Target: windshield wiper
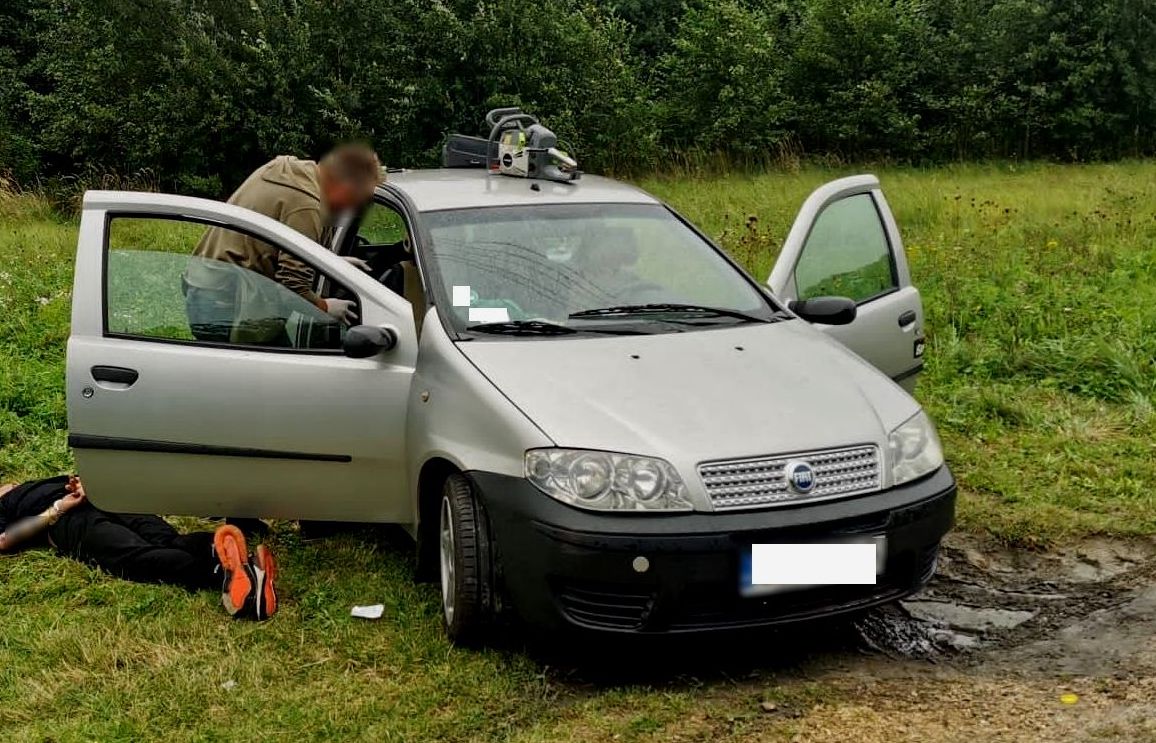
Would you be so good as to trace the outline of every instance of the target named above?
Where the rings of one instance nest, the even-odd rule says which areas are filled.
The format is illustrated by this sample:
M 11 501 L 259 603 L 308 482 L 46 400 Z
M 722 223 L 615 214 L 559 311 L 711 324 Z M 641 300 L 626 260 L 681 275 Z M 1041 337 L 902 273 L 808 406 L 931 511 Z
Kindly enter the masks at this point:
M 541 320 L 515 320 L 511 321 L 484 323 L 467 327 L 467 331 L 474 331 L 483 333 L 517 335 L 554 335 L 573 334 L 578 332 L 576 329 Z
M 769 321 L 743 312 L 722 308 L 689 304 L 669 303 L 652 303 L 650 304 L 625 305 L 579 311 L 569 315 L 569 319 L 576 319 L 673 313 L 678 312 L 687 313 L 706 314 L 723 317 L 730 317 L 753 322 L 764 323 Z

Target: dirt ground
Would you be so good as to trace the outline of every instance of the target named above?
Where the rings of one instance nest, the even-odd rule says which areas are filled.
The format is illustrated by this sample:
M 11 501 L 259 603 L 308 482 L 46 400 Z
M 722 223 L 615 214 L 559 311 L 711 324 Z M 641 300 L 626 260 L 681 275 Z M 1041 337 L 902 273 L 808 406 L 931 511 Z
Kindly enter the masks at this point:
M 1156 541 L 1093 539 L 1046 553 L 1015 551 L 954 534 L 945 545 L 937 577 L 924 592 L 910 601 L 872 613 L 856 623 L 861 641 L 870 651 L 859 656 L 839 654 L 803 666 L 808 677 L 834 689 L 834 701 L 823 700 L 802 711 L 791 741 L 1025 741 L 1156 741 Z

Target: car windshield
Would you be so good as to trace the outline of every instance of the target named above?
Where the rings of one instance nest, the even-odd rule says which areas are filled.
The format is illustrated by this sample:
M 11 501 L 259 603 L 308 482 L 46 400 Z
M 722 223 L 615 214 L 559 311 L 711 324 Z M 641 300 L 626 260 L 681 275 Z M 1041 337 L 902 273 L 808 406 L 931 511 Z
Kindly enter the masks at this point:
M 676 332 L 703 327 L 775 320 L 777 310 L 746 278 L 691 229 L 662 205 L 630 204 L 581 204 L 507 207 L 440 211 L 424 215 L 433 243 L 428 254 L 441 281 L 439 303 L 456 329 L 515 336 L 563 336 L 578 333 Z

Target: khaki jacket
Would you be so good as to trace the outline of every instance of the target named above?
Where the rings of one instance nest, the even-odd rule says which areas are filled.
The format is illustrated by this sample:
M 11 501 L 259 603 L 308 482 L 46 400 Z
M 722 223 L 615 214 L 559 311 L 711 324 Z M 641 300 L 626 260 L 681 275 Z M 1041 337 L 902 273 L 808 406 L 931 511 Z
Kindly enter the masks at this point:
M 320 300 L 312 290 L 315 271 L 294 256 L 256 238 L 229 229 L 209 228 L 199 242 L 184 277 L 189 285 L 212 290 L 230 289 L 236 292 L 235 303 L 238 318 L 253 322 L 261 318 L 270 326 L 267 332 L 275 334 L 284 324 L 276 319 L 285 317 L 283 297 L 265 280 L 232 267 L 242 268 L 276 282 L 299 295 L 308 303 L 318 307 Z M 233 193 L 228 202 L 276 219 L 318 243 L 322 242 L 329 218 L 321 197 L 317 162 L 281 155 L 258 169 Z M 235 337 L 234 341 L 261 342 L 261 337 Z M 262 330 L 256 336 L 268 334 Z

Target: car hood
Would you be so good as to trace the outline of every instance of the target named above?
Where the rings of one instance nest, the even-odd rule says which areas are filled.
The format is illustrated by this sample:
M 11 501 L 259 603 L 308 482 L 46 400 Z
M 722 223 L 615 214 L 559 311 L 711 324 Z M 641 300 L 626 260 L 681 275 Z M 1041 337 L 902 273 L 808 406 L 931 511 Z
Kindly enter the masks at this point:
M 558 446 L 606 450 L 663 457 L 682 469 L 709 460 L 794 452 L 866 443 L 885 444 L 887 433 L 920 410 L 918 404 L 896 384 L 835 341 L 798 319 L 781 322 L 656 335 L 471 341 L 457 345 L 473 364 Z

